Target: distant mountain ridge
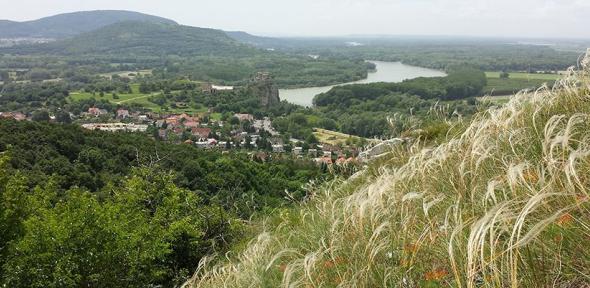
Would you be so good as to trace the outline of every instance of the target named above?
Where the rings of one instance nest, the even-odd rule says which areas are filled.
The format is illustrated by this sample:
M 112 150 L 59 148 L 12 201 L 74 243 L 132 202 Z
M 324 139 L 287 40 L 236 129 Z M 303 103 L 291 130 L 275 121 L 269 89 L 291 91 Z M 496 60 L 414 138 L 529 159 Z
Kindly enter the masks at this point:
M 127 21 L 139 21 L 177 25 L 179 24 L 172 20 L 161 17 L 131 11 L 117 10 L 98 10 L 94 11 L 85 11 L 60 14 L 30 21 L 20 22 L 5 20 L 0 20 L 0 38 L 46 38 L 61 39 L 75 36 L 83 33 L 92 31 L 117 23 Z
M 187 26 L 175 24 L 137 21 L 126 21 L 117 23 L 69 38 L 45 44 L 14 46 L 14 47 L 2 49 L 2 53 L 15 54 L 35 54 L 68 55 L 142 55 L 150 56 L 161 55 L 208 55 L 217 56 L 235 54 L 243 55 L 248 53 L 252 53 L 255 49 L 249 46 L 242 44 L 231 38 L 224 32 L 220 30 Z

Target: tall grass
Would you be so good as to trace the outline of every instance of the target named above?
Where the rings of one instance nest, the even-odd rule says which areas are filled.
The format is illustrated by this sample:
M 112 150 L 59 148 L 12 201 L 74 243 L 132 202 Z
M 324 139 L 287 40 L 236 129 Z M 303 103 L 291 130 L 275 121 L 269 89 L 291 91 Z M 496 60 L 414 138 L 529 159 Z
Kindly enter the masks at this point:
M 517 94 L 503 107 L 490 109 L 476 116 L 461 135 L 449 137 L 448 142 L 430 149 L 418 143 L 408 147 L 399 147 L 364 171 L 347 181 L 335 182 L 316 189 L 314 198 L 298 209 L 285 210 L 269 219 L 263 233 L 249 243 L 243 251 L 206 259 L 200 263 L 198 271 L 185 285 L 197 287 L 535 287 L 589 287 L 590 279 L 590 58 L 586 57 L 579 70 L 570 69 L 570 75 L 557 83 L 554 88 L 544 87 L 532 93 Z

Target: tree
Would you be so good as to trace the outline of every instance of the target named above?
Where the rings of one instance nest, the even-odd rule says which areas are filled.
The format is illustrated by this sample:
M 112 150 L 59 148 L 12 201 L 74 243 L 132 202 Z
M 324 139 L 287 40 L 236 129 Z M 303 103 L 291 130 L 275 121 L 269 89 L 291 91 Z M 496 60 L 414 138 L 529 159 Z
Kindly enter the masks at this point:
M 72 120 L 69 113 L 65 111 L 61 110 L 57 111 L 59 112 L 56 112 L 56 120 L 59 124 L 60 123 L 68 124 L 72 122 Z
M 240 122 L 239 118 L 234 116 L 235 117 L 231 117 L 230 120 L 229 119 L 231 125 L 239 125 L 240 123 Z
M 32 113 L 32 120 L 38 122 L 47 122 L 51 119 L 47 110 L 38 110 Z

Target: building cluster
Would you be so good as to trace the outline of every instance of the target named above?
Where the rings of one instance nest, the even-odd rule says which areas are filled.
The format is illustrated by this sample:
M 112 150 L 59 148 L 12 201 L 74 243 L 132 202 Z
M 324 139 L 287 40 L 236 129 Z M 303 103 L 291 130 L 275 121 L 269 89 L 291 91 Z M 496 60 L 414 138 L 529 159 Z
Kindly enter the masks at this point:
M 327 144 L 317 145 L 308 145 L 297 139 L 286 139 L 273 129 L 271 119 L 267 117 L 263 119 L 256 119 L 252 114 L 240 113 L 232 115 L 242 123 L 248 122 L 252 125 L 234 125 L 225 127 L 226 122 L 207 118 L 201 115 L 177 114 L 167 114 L 131 112 L 126 109 L 119 109 L 112 112 L 94 106 L 81 115 L 81 126 L 86 129 L 114 132 L 142 132 L 153 131 L 153 137 L 172 142 L 193 145 L 203 149 L 211 149 L 228 150 L 237 148 L 250 150 L 266 156 L 258 158 L 267 158 L 270 153 L 275 154 L 290 155 L 296 158 L 313 159 L 316 163 L 330 165 L 343 165 L 356 162 L 357 151 L 343 151 L 341 147 Z M 6 118 L 18 120 L 31 120 L 31 117 L 19 112 L 0 112 L 0 118 Z M 93 122 L 94 120 L 100 117 L 101 122 Z M 243 128 L 249 126 L 248 131 Z
M 112 132 L 117 132 L 121 131 L 130 132 L 147 132 L 148 125 L 143 124 L 115 123 L 90 123 L 88 124 L 82 124 L 83 128 L 91 130 L 98 130 Z
M 0 112 L 0 119 L 11 119 L 19 121 L 21 121 L 29 119 L 26 115 L 20 112 Z

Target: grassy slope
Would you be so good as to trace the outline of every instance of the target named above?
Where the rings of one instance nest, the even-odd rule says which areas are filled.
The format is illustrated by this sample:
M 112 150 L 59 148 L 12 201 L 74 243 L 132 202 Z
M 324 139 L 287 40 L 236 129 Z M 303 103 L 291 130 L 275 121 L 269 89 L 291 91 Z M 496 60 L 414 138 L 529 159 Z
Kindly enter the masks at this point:
M 590 68 L 562 81 L 558 89 L 518 95 L 503 107 L 487 111 L 476 117 L 460 135 L 453 136 L 444 144 L 426 150 L 417 144 L 412 147 L 400 147 L 346 182 L 329 184 L 315 190 L 315 198 L 298 208 L 279 212 L 260 225 L 262 232 L 239 253 L 229 255 L 229 260 L 202 262 L 199 270 L 187 285 L 198 287 L 432 287 L 460 286 L 475 287 L 582 287 L 590 283 L 590 250 L 587 245 L 590 240 L 590 139 Z

